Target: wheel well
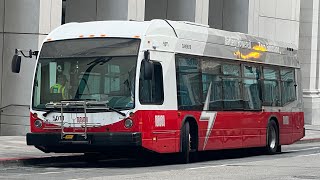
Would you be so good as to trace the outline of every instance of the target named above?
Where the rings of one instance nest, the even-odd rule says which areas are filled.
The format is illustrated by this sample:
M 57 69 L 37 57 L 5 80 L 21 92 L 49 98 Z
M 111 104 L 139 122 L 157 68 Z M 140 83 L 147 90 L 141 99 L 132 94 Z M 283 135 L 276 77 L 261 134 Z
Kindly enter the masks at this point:
M 278 119 L 276 117 L 272 117 L 272 119 L 271 117 L 269 121 L 274 121 L 276 123 L 278 130 L 279 131 L 279 126 Z M 278 132 L 278 133 L 279 133 L 279 132 Z
M 198 133 L 198 126 L 196 120 L 192 117 L 187 117 L 185 121 L 186 122 L 188 122 L 190 127 L 190 133 L 191 137 L 192 141 L 191 139 L 192 144 L 191 145 L 191 149 L 196 149 L 197 151 L 199 142 Z

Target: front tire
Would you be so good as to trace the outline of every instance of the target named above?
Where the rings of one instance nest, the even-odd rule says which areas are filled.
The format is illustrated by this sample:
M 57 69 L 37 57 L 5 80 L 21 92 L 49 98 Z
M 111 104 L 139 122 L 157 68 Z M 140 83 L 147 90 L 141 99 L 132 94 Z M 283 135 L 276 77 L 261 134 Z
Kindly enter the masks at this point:
M 281 152 L 281 146 L 279 144 L 279 130 L 277 125 L 274 120 L 270 120 L 272 121 L 269 121 L 267 129 L 267 141 L 266 152 L 269 154 L 273 154 L 277 153 L 280 149 Z

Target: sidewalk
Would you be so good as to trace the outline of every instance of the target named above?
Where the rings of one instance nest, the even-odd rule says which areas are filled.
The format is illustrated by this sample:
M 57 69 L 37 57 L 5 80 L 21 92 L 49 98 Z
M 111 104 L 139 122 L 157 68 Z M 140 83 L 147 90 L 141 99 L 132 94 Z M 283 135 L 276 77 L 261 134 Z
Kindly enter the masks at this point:
M 299 141 L 320 141 L 320 125 L 305 125 L 306 132 L 304 133 L 306 133 L 304 138 L 303 138 Z
M 21 164 L 21 165 L 28 161 L 35 161 L 40 160 L 45 161 L 44 158 L 48 161 L 52 160 L 52 158 L 57 158 L 64 159 L 69 158 L 65 156 L 72 156 L 73 160 L 79 158 L 79 154 L 58 154 L 52 153 L 46 154 L 32 146 L 26 146 L 26 136 L 0 136 L 0 166 L 13 164 L 17 165 Z M 306 131 L 306 136 L 297 143 L 306 143 L 320 141 L 320 125 L 305 125 Z

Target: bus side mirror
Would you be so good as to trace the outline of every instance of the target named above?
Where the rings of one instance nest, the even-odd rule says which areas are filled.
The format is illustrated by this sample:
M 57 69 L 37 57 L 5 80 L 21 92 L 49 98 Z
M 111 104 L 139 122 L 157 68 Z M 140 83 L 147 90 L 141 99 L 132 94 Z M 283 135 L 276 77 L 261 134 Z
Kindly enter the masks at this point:
M 144 67 L 144 79 L 147 80 L 152 80 L 153 72 L 153 63 L 149 60 L 145 60 L 145 58 L 142 62 Z
M 20 72 L 21 62 L 21 56 L 17 54 L 15 54 L 12 59 L 12 66 L 11 64 L 12 72 L 14 73 L 18 73 Z

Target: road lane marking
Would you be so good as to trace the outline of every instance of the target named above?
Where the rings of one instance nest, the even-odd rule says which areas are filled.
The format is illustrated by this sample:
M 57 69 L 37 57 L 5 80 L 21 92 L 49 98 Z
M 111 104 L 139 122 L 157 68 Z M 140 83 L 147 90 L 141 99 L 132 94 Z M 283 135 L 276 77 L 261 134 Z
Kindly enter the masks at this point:
M 207 166 L 197 167 L 191 168 L 187 168 L 184 170 L 194 170 L 201 169 L 210 168 L 221 167 L 228 166 L 225 164 L 221 165 Z
M 301 155 L 295 157 L 306 157 L 311 156 L 320 155 L 320 153 L 315 153 L 315 154 Z
M 313 147 L 309 148 L 301 149 L 294 150 L 284 151 L 287 152 L 294 152 L 305 151 L 309 150 L 320 149 L 320 147 Z
M 42 175 L 49 174 L 53 174 L 62 173 L 60 172 L 56 172 L 58 171 L 54 172 L 50 172 L 38 173 L 36 174 Z

